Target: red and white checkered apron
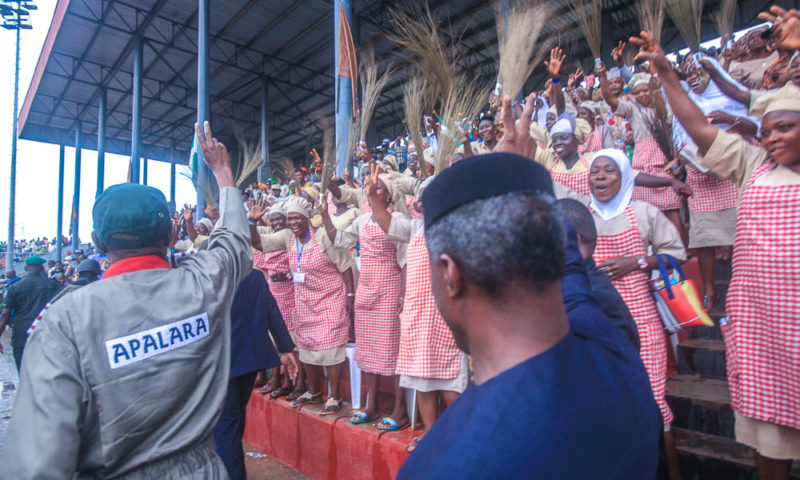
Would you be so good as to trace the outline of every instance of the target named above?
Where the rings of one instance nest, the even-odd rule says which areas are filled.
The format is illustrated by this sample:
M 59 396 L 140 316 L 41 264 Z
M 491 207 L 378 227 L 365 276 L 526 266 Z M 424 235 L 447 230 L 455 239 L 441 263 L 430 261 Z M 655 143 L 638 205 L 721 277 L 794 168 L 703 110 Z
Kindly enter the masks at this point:
M 590 190 L 588 182 L 589 164 L 581 154 L 579 161 L 587 168 L 584 171 L 575 173 L 555 172 L 555 167 L 561 160 L 554 163 L 550 170 L 550 174 L 553 181 L 562 185 L 579 194 L 589 197 L 590 195 Z
M 414 196 L 408 195 L 406 197 L 406 206 L 409 213 L 412 218 L 419 219 L 423 219 L 424 217 L 423 213 L 418 211 L 415 207 L 416 199 Z
M 372 213 L 372 209 L 368 198 L 366 194 L 364 194 L 363 197 L 362 204 L 360 210 L 360 214 L 365 214 Z
M 641 345 L 640 354 L 649 378 L 654 397 L 660 409 L 665 424 L 672 424 L 673 415 L 665 400 L 667 357 L 664 329 L 652 295 L 647 273 L 640 269 L 612 282 L 623 299 L 636 323 Z M 646 250 L 638 229 L 636 219 L 632 208 L 630 204 L 624 210 L 631 228 L 624 232 L 614 235 L 598 235 L 596 250 L 593 257 L 598 264 L 605 259 L 622 256 L 631 257 L 646 256 Z
M 391 376 L 395 375 L 400 339 L 399 301 L 402 294 L 403 282 L 403 273 L 398 265 L 395 245 L 387 239 L 382 229 L 372 221 L 368 221 L 361 228 L 359 235 L 361 258 L 361 267 L 355 301 L 355 358 L 360 368 L 366 372 L 380 375 Z
M 633 169 L 643 173 L 664 178 L 673 178 L 663 170 L 668 161 L 653 137 L 651 137 L 636 143 L 633 151 L 632 164 Z M 671 187 L 650 188 L 638 186 L 634 188 L 633 199 L 650 203 L 663 211 L 679 209 L 681 205 L 681 200 Z
M 295 301 L 294 284 L 289 276 L 287 281 L 274 281 L 268 277 L 268 284 L 286 324 L 288 330 L 293 332 L 296 328 L 295 321 Z M 266 270 L 269 276 L 276 275 L 286 275 L 291 272 L 289 261 L 289 255 L 288 251 L 284 250 L 263 254 L 262 266 L 257 266 Z
M 342 275 L 334 265 L 326 259 L 315 238 L 315 234 L 311 232 L 302 252 L 299 271 L 305 273 L 305 283 L 293 283 L 295 295 L 295 329 L 298 347 L 308 350 L 317 351 L 338 347 L 346 343 L 349 335 L 349 320 L 346 309 L 346 289 Z M 298 271 L 297 243 L 294 235 L 291 240 L 288 254 L 290 267 L 293 272 Z
M 725 335 L 728 376 L 733 408 L 745 416 L 793 428 L 800 429 L 800 284 L 797 276 L 800 269 L 800 185 L 762 186 L 754 183 L 758 177 L 775 167 L 775 163 L 769 162 L 756 169 L 746 185 L 738 211 L 736 237 L 733 256 L 733 271 L 726 306 L 731 322 L 722 328 Z
M 578 153 L 582 155 L 588 152 L 594 152 L 598 151 L 602 149 L 602 141 L 598 129 L 595 127 L 587 140 L 584 144 L 579 145 L 578 149 Z
M 429 260 L 423 231 L 414 235 L 408 247 L 406 269 L 406 289 L 404 307 L 400 317 L 400 345 L 396 370 L 397 374 L 430 379 L 453 379 L 458 375 L 460 364 L 460 350 L 456 344 L 451 331 L 437 309 L 431 286 Z
M 723 179 L 711 174 L 705 174 L 688 165 L 686 183 L 694 191 L 693 195 L 688 197 L 688 204 L 690 212 L 712 212 L 724 210 L 736 207 L 738 196 L 738 189 L 736 185 L 729 180 Z

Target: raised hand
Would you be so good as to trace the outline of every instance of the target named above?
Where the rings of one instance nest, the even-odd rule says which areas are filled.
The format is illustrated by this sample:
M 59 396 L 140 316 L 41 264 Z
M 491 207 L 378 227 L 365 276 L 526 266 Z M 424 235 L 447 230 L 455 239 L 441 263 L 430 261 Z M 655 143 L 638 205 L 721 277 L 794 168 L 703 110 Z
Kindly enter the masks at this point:
M 546 59 L 544 63 L 551 77 L 558 77 L 566 57 L 561 47 L 555 47 L 551 50 L 549 62 Z
M 780 48 L 792 51 L 800 49 L 800 11 L 795 9 L 787 10 L 774 4 L 768 12 L 763 12 L 759 13 L 758 17 L 763 20 L 768 21 L 773 23 L 773 33 L 771 40 Z
M 623 41 L 619 41 L 618 46 L 612 50 L 611 55 L 613 60 L 616 62 L 617 66 L 622 67 L 623 65 L 623 52 L 627 44 Z
M 227 148 L 213 136 L 209 122 L 205 120 L 203 131 L 198 123 L 195 123 L 195 132 L 203 154 L 204 161 L 215 175 L 218 184 L 220 188 L 231 187 L 235 187 L 234 177 L 231 168 L 230 157 Z
M 671 70 L 671 66 L 669 62 L 666 58 L 665 53 L 662 47 L 652 39 L 652 35 L 646 31 L 642 31 L 639 37 L 631 37 L 630 42 L 640 47 L 640 51 L 635 58 L 649 61 L 651 66 L 651 70 L 658 71 L 664 71 Z
M 383 199 L 380 199 L 377 192 L 379 169 L 375 161 L 370 162 L 370 175 L 366 178 L 365 193 L 369 197 L 371 202 L 376 201 L 380 202 Z
M 320 163 L 321 163 L 321 158 L 315 148 L 314 147 L 310 153 L 312 157 L 313 157 L 315 162 Z
M 511 97 L 505 96 L 503 100 L 503 119 L 505 127 L 505 133 L 495 147 L 494 152 L 501 152 L 512 153 L 524 156 L 533 160 L 536 148 L 536 142 L 531 136 L 529 132 L 533 110 L 534 96 L 530 94 L 527 99 L 521 116 L 515 121 L 511 104 Z
M 189 206 L 188 204 L 184 204 L 182 215 L 184 220 L 187 222 L 192 222 L 193 220 L 193 216 L 194 208 Z
M 248 214 L 248 220 L 253 221 L 257 221 L 262 218 L 264 214 L 268 211 L 269 207 L 266 196 L 262 196 L 256 202 L 251 202 L 250 207 Z

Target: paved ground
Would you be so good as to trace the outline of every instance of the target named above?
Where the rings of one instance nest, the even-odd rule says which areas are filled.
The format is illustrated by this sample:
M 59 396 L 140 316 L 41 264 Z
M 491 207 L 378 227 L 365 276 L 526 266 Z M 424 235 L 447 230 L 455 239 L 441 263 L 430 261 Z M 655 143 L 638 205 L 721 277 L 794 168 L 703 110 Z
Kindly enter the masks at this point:
M 246 462 L 247 476 L 249 480 L 310 480 L 310 477 L 285 465 L 274 459 L 270 456 L 246 443 L 245 444 Z
M 16 394 L 16 388 L 18 381 L 18 376 L 12 353 L 11 344 L 10 346 L 11 333 L 10 329 L 6 329 L 6 331 L 0 338 L 5 353 L 0 354 L 0 450 L 6 439 L 6 434 L 13 405 Z

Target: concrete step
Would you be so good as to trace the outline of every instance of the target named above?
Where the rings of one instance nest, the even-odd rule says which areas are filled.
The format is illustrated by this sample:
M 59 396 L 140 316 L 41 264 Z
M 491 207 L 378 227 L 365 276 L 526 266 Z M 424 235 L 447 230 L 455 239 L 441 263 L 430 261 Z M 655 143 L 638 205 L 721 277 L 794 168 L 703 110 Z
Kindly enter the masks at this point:
M 710 379 L 692 375 L 677 375 L 668 379 L 667 384 L 667 401 L 675 417 L 673 426 L 693 430 L 706 434 L 719 436 L 734 439 L 734 413 L 730 405 L 730 399 L 726 380 Z
M 681 457 L 681 469 L 686 479 L 721 480 L 753 480 L 757 478 L 755 470 L 755 463 L 752 449 L 731 439 L 675 427 L 672 429 L 675 440 L 676 447 Z M 791 474 L 791 478 L 800 478 L 800 463 L 794 462 Z
M 706 378 L 720 379 L 723 380 L 727 378 L 725 351 L 725 345 L 723 340 L 719 338 L 701 338 L 697 337 L 688 339 L 679 343 L 678 348 L 678 373 L 683 374 L 698 374 Z
M 667 379 L 667 395 L 672 397 L 689 399 L 697 403 L 702 403 L 710 405 L 730 405 L 730 396 L 727 381 L 718 379 L 712 379 L 694 375 L 686 375 L 678 374 Z

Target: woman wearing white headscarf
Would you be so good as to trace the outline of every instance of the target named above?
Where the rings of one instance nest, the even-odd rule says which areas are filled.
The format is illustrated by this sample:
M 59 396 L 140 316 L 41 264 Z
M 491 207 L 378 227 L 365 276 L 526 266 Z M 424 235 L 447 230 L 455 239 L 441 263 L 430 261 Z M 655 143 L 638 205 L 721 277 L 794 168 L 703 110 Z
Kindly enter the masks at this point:
M 591 126 L 582 119 L 577 119 L 565 113 L 551 128 L 549 134 L 550 144 L 545 148 L 537 148 L 533 159 L 547 168 L 554 182 L 559 184 L 583 196 L 588 196 L 589 192 L 587 180 L 589 162 L 579 151 L 579 146 L 586 141 L 591 132 Z M 540 128 L 535 123 L 530 126 L 534 130 Z
M 597 244 L 594 257 L 599 269 L 607 274 L 627 305 L 636 323 L 641 343 L 640 355 L 647 371 L 655 399 L 660 408 L 665 426 L 665 441 L 670 453 L 674 453 L 674 444 L 669 428 L 674 416 L 665 400 L 667 357 L 666 340 L 662 323 L 653 298 L 648 280 L 650 271 L 657 268 L 657 259 L 646 252 L 650 246 L 654 254 L 669 254 L 681 262 L 687 258 L 678 230 L 654 205 L 632 199 L 634 186 L 634 173 L 625 154 L 617 149 L 604 149 L 597 152 L 592 161 L 588 178 L 591 191 L 591 208 L 597 229 Z M 670 469 L 678 467 L 671 462 Z
M 763 95 L 753 103 L 750 112 L 759 117 L 761 124 L 761 146 L 753 145 L 708 123 L 703 113 L 689 99 L 664 56 L 663 49 L 646 37 L 638 41 L 643 46 L 639 56 L 647 58 L 658 71 L 676 116 L 697 145 L 701 164 L 720 177 L 732 180 L 740 189 L 731 281 L 726 300 L 726 312 L 730 321 L 721 326 L 726 346 L 726 357 L 732 408 L 736 415 L 735 432 L 737 441 L 756 449 L 756 464 L 760 478 L 788 478 L 793 459 L 800 459 L 800 391 L 798 377 L 800 370 L 800 338 L 798 334 L 798 313 L 800 309 L 800 291 L 796 277 L 800 264 L 800 121 L 800 90 L 792 83 Z M 772 18 L 776 28 L 787 28 L 785 18 Z
M 628 85 L 628 92 L 634 97 L 632 101 L 617 98 L 612 94 L 604 67 L 599 67 L 597 72 L 600 79 L 601 91 L 605 100 L 615 112 L 628 120 L 632 129 L 634 144 L 632 163 L 634 170 L 660 177 L 672 177 L 665 170 L 666 165 L 673 159 L 665 156 L 655 138 L 656 134 L 651 127 L 658 115 L 656 107 L 664 101 L 659 92 L 654 90 L 651 84 L 653 77 L 649 74 L 640 73 L 633 76 Z M 633 198 L 651 203 L 664 212 L 677 228 L 682 229 L 682 222 L 680 218 L 681 197 L 669 188 L 635 188 Z M 666 120 L 671 122 L 671 117 Z M 666 106 L 660 105 L 666 110 Z

